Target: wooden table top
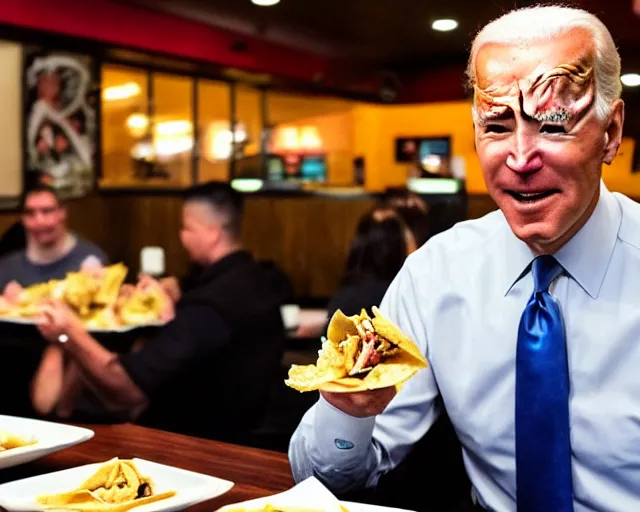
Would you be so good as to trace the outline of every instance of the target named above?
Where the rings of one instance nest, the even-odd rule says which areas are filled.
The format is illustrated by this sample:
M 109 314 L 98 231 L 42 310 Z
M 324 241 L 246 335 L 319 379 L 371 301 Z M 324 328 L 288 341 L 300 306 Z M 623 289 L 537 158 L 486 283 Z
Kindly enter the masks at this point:
M 104 462 L 114 457 L 125 458 L 140 458 L 221 478 L 235 482 L 234 487 L 227 493 L 215 499 L 192 507 L 191 511 L 213 511 L 224 505 L 282 492 L 294 485 L 286 455 L 281 453 L 234 445 L 156 430 L 129 424 L 116 425 L 85 425 L 96 433 L 91 440 L 25 465 L 0 471 L 0 483 L 97 462 Z

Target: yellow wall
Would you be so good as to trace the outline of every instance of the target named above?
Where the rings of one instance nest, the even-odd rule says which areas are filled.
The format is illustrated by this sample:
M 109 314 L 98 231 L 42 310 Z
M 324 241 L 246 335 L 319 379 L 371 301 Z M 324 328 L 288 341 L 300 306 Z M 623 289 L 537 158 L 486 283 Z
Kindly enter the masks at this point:
M 452 155 L 464 157 L 467 180 L 467 191 L 472 194 L 487 194 L 479 163 L 474 148 L 474 133 L 469 101 L 452 102 L 404 106 L 378 106 L 361 104 L 355 105 L 353 110 L 355 131 L 354 138 L 354 155 L 365 157 L 366 167 L 366 189 L 378 192 L 390 186 L 403 186 L 407 181 L 408 165 L 395 162 L 394 138 L 404 136 L 452 136 Z M 625 138 L 617 156 L 611 166 L 603 166 L 603 179 L 610 189 L 635 197 L 640 197 L 640 173 L 631 173 L 634 142 L 631 138 Z
M 632 197 L 636 198 L 640 197 L 640 172 L 632 173 L 633 156 L 635 145 L 635 141 L 630 138 L 624 138 L 617 155 L 611 166 L 603 166 L 603 179 L 605 183 L 610 190 L 620 192 Z
M 22 191 L 22 171 L 23 166 L 21 129 L 15 129 L 22 126 L 22 72 L 23 60 L 22 46 L 16 43 L 0 42 L 0 59 L 3 71 L 0 77 L 0 93 L 2 109 L 2 116 L 0 120 L 0 139 L 4 143 L 0 155 L 0 197 L 13 198 L 19 196 Z
M 355 109 L 356 144 L 355 151 L 358 155 L 365 157 L 367 189 L 374 191 L 384 190 L 387 186 L 401 186 L 406 184 L 409 165 L 395 162 L 395 138 L 405 136 L 451 136 L 452 154 L 464 157 L 468 179 L 467 187 L 470 193 L 486 193 L 474 147 L 473 128 L 469 102 L 448 102 L 430 104 L 398 106 L 384 106 L 358 105 Z
M 289 127 L 301 128 L 305 126 L 313 126 L 317 128 L 327 160 L 327 181 L 332 185 L 350 185 L 353 180 L 353 164 L 355 141 L 355 133 L 354 102 L 337 98 L 315 97 L 308 97 L 275 92 L 271 92 L 268 96 L 268 111 L 269 123 L 279 129 L 285 129 Z

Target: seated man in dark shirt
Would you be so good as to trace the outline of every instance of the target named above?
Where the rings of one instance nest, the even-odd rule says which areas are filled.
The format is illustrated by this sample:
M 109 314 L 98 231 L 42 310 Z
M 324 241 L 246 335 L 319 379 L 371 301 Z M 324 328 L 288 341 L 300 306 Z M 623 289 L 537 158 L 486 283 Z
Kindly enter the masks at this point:
M 51 280 L 64 278 L 68 272 L 79 270 L 83 266 L 100 266 L 106 263 L 106 256 L 98 247 L 70 232 L 66 225 L 66 208 L 61 203 L 54 188 L 39 183 L 25 193 L 22 203 L 22 220 L 26 235 L 26 248 L 12 253 L 0 259 L 0 290 L 15 294 L 22 287 Z
M 201 269 L 182 281 L 181 296 L 176 305 L 175 318 L 139 351 L 119 356 L 107 350 L 85 331 L 78 319 L 62 304 L 52 304 L 40 329 L 43 335 L 54 344 L 59 344 L 80 368 L 91 395 L 85 392 L 76 402 L 75 417 L 89 422 L 100 409 L 122 419 L 138 418 L 141 423 L 163 429 L 235 442 L 243 442 L 263 415 L 272 378 L 276 375 L 283 349 L 284 330 L 279 310 L 284 298 L 272 287 L 270 275 L 240 246 L 242 199 L 227 183 L 211 183 L 194 187 L 187 195 L 183 210 L 182 243 L 192 259 Z

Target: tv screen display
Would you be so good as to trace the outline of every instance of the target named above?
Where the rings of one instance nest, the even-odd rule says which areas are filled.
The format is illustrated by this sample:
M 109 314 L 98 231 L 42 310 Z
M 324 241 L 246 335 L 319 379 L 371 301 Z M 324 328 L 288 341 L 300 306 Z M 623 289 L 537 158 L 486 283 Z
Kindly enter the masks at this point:
M 322 155 L 315 156 L 311 155 L 306 155 L 302 157 L 300 165 L 300 176 L 303 180 L 310 181 L 326 181 L 326 158 Z
M 451 144 L 450 137 L 398 137 L 395 141 L 395 158 L 396 162 L 404 162 L 408 163 L 420 161 L 431 155 L 435 155 L 449 159 L 451 155 Z

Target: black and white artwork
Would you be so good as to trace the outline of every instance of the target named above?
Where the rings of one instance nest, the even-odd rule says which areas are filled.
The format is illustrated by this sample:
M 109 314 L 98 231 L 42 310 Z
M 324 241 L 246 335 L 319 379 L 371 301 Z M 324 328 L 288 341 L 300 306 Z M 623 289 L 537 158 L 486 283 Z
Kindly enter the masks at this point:
M 27 173 L 37 171 L 48 174 L 61 195 L 66 198 L 83 196 L 93 188 L 96 174 L 97 128 L 98 97 L 94 94 L 97 80 L 94 63 L 91 57 L 27 47 L 25 51 L 25 145 Z

